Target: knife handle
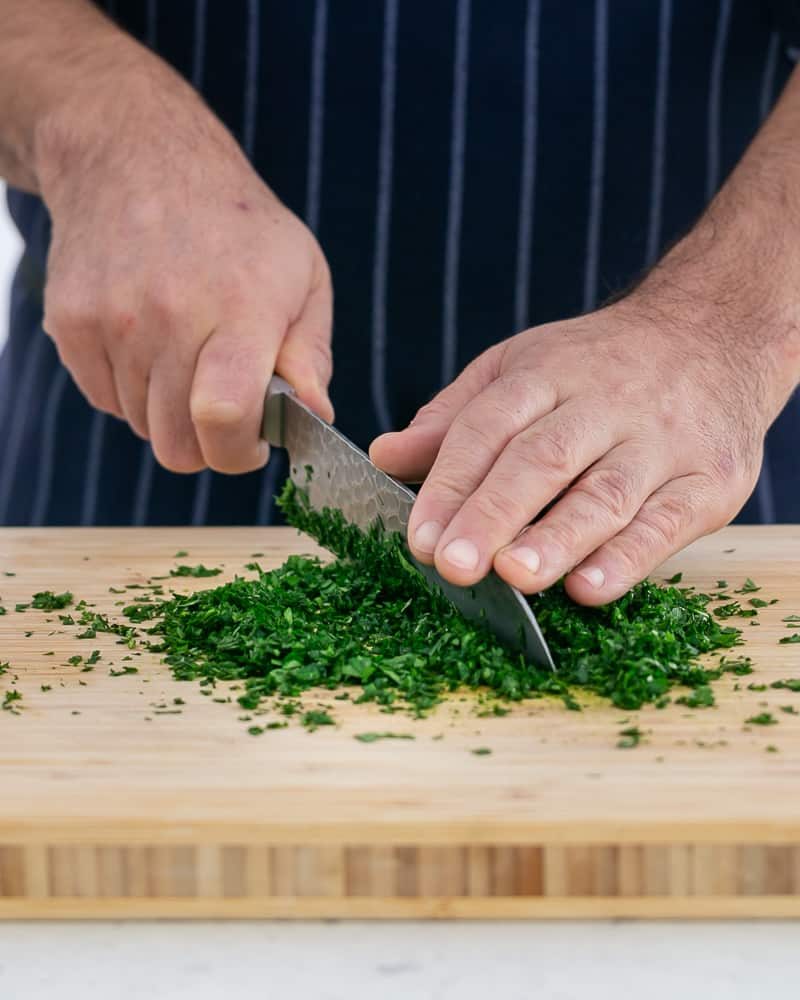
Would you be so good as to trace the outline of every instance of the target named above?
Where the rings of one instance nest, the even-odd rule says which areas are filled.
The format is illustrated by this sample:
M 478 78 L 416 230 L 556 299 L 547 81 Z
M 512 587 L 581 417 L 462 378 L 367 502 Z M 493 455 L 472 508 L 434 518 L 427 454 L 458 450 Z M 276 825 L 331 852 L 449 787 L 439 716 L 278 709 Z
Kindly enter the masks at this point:
M 287 395 L 295 395 L 295 391 L 289 383 L 278 375 L 273 375 L 268 385 L 265 397 L 261 436 L 271 445 L 280 447 L 284 447 L 284 400 Z

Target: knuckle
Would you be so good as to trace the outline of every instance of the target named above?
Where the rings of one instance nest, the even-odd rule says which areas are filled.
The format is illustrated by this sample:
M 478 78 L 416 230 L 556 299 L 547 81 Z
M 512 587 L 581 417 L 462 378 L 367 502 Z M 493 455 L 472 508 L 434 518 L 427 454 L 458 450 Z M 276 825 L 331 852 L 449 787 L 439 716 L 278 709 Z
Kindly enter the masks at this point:
M 563 516 L 557 516 L 555 512 L 552 516 L 544 519 L 541 524 L 534 529 L 549 545 L 563 553 L 574 557 L 581 546 L 581 535 L 578 523 Z
M 174 327 L 180 317 L 186 313 L 188 304 L 185 293 L 181 291 L 180 282 L 165 276 L 151 280 L 146 297 L 146 309 L 149 315 L 153 317 L 159 326 Z
M 470 504 L 479 516 L 491 522 L 506 525 L 517 525 L 527 523 L 529 517 L 524 507 L 519 501 L 495 488 L 484 488 L 477 493 Z
M 439 462 L 427 479 L 420 492 L 420 496 L 424 495 L 435 503 L 437 507 L 442 507 L 446 509 L 456 509 L 466 500 L 463 472 L 463 466 L 456 461 Z
M 602 507 L 613 522 L 618 523 L 624 521 L 631 508 L 634 489 L 634 484 L 627 473 L 617 468 L 598 469 L 587 472 L 572 488 L 573 492 L 585 495 L 595 507 L 598 503 Z
M 442 417 L 446 417 L 450 414 L 451 409 L 443 395 L 439 394 L 427 403 L 420 407 L 412 420 L 412 424 L 423 423 L 438 423 Z
M 190 401 L 190 411 L 191 419 L 194 424 L 204 428 L 228 429 L 238 426 L 246 415 L 242 404 L 236 400 L 199 398 L 192 397 Z
M 561 481 L 571 479 L 575 463 L 573 446 L 565 434 L 552 430 L 538 431 L 525 440 L 515 439 L 508 445 L 512 453 L 526 464 L 535 467 L 538 472 L 542 472 L 550 479 Z
M 280 363 L 291 365 L 293 377 L 300 377 L 304 375 L 315 377 L 324 384 L 328 383 L 332 377 L 333 367 L 332 353 L 326 340 L 315 337 L 303 342 L 287 343 L 281 352 Z
M 639 511 L 638 520 L 651 538 L 650 548 L 661 550 L 675 545 L 684 526 L 690 518 L 694 505 L 691 493 L 681 494 L 681 496 L 666 494 L 646 505 Z
M 80 334 L 95 324 L 97 310 L 90 304 L 85 295 L 81 295 L 67 286 L 58 286 L 49 290 L 46 297 L 43 324 L 45 331 L 53 338 L 73 337 Z

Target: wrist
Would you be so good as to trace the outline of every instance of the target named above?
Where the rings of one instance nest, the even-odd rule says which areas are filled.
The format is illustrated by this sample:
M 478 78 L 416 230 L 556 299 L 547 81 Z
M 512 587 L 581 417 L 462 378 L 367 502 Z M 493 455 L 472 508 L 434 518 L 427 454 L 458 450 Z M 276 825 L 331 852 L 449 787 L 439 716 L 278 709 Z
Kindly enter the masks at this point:
M 760 393 L 767 425 L 773 421 L 800 380 L 800 257 L 795 244 L 800 227 L 776 206 L 742 197 L 733 178 L 722 190 L 693 230 L 669 251 L 630 297 L 668 329 L 687 334 L 687 348 L 722 354 L 742 378 L 743 385 L 753 386 Z

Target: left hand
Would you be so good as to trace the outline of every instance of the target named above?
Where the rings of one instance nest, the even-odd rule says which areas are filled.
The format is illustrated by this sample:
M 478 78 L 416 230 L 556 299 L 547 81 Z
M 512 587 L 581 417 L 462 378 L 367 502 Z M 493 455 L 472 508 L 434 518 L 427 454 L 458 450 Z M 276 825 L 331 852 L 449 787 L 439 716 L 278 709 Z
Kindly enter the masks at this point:
M 567 592 L 580 604 L 601 605 L 620 596 L 681 547 L 727 523 L 741 508 L 758 478 L 765 432 L 786 399 L 770 383 L 773 361 L 766 350 L 757 350 L 741 325 L 698 303 L 650 295 L 645 287 L 619 302 L 582 317 L 529 329 L 487 350 L 416 415 L 408 429 L 378 437 L 369 452 L 376 464 L 403 481 L 424 481 L 411 516 L 407 534 L 413 554 L 455 584 L 471 586 L 493 568 L 509 583 L 528 593 L 544 589 L 566 574 Z M 530 522 L 563 491 L 563 495 L 535 524 Z

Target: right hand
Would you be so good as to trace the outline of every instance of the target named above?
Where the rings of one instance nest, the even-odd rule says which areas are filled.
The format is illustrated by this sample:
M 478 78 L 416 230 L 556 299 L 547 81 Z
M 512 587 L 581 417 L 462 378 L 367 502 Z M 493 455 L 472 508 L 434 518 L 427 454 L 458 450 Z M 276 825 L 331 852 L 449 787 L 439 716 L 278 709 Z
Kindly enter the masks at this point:
M 332 371 L 330 346 L 332 297 L 329 269 L 314 236 L 259 179 L 234 139 L 188 85 L 159 60 L 143 52 L 140 66 L 110 72 L 70 99 L 40 128 L 37 153 L 39 186 L 54 221 L 46 287 L 44 325 L 75 381 L 92 405 L 125 420 L 140 437 L 149 438 L 158 461 L 172 471 L 188 473 L 209 467 L 228 474 L 261 468 L 270 453 L 260 434 L 265 389 L 274 370 L 284 376 L 308 405 L 329 421 L 334 414 L 326 391 Z

